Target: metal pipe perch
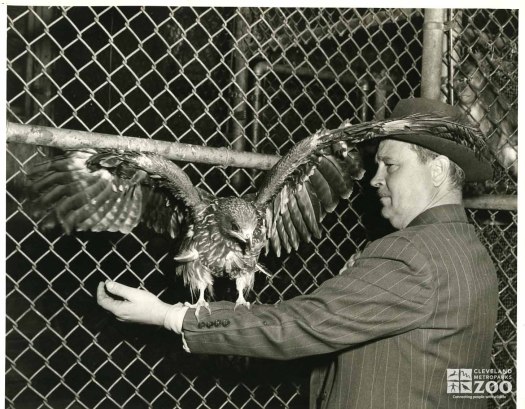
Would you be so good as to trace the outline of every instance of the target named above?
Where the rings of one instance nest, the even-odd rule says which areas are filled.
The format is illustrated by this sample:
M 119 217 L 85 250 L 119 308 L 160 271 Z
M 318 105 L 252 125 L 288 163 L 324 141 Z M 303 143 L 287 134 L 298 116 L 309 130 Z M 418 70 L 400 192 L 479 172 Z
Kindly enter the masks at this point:
M 210 164 L 227 167 L 257 168 L 263 170 L 270 169 L 280 158 L 279 156 L 248 152 L 234 152 L 230 149 L 224 148 L 217 148 L 173 142 L 161 141 L 142 138 L 112 135 L 90 132 L 20 124 L 7 122 L 6 135 L 7 142 L 14 143 L 21 143 L 46 146 L 64 149 L 85 149 L 89 148 L 127 150 L 127 151 L 155 153 L 172 160 Z

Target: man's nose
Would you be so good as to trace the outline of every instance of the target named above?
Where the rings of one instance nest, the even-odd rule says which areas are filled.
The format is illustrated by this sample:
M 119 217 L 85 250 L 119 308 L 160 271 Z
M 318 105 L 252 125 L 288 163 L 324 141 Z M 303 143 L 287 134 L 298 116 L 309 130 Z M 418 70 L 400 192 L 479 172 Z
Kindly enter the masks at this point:
M 371 180 L 370 183 L 372 187 L 378 188 L 384 184 L 384 178 L 380 169 L 379 167 L 374 176 Z

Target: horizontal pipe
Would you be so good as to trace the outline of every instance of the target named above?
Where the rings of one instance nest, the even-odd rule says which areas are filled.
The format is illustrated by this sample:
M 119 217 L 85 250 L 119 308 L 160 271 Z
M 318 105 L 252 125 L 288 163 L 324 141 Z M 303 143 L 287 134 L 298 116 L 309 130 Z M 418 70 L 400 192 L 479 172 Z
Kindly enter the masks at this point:
M 260 61 L 255 65 L 254 70 L 255 76 L 260 77 L 270 71 L 279 74 L 290 75 L 294 75 L 320 79 L 321 80 L 325 80 L 338 81 L 342 83 L 355 83 L 356 79 L 353 75 L 347 74 L 338 76 L 337 74 L 327 70 L 319 72 L 307 67 L 301 67 L 297 68 L 282 64 L 277 64 L 273 65 L 265 61 Z
M 462 199 L 465 208 L 478 209 L 489 209 L 498 210 L 517 211 L 517 195 L 481 195 Z
M 248 152 L 234 152 L 230 149 L 224 148 L 218 148 L 133 137 L 121 136 L 90 132 L 20 124 L 7 122 L 6 137 L 8 143 L 22 143 L 66 149 L 110 149 L 154 153 L 175 161 L 193 162 L 217 165 L 226 167 L 253 168 L 264 170 L 270 169 L 280 158 L 279 156 Z

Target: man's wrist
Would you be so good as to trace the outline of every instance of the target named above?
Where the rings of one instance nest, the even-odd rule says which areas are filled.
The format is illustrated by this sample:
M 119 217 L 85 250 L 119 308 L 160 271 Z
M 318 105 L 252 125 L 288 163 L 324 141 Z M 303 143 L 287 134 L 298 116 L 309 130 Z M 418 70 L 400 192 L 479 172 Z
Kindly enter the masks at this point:
M 170 305 L 165 314 L 163 324 L 165 328 L 178 334 L 182 334 L 182 327 L 185 315 L 189 307 L 183 306 L 179 305 Z

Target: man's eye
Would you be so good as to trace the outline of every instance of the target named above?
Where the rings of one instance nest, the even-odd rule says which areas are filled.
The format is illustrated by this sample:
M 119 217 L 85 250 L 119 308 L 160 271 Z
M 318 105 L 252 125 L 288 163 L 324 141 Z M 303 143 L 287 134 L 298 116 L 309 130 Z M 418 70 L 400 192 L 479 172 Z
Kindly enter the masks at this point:
M 392 163 L 385 163 L 385 167 L 387 168 L 387 171 L 391 171 L 390 172 L 396 169 L 397 169 L 397 165 Z

